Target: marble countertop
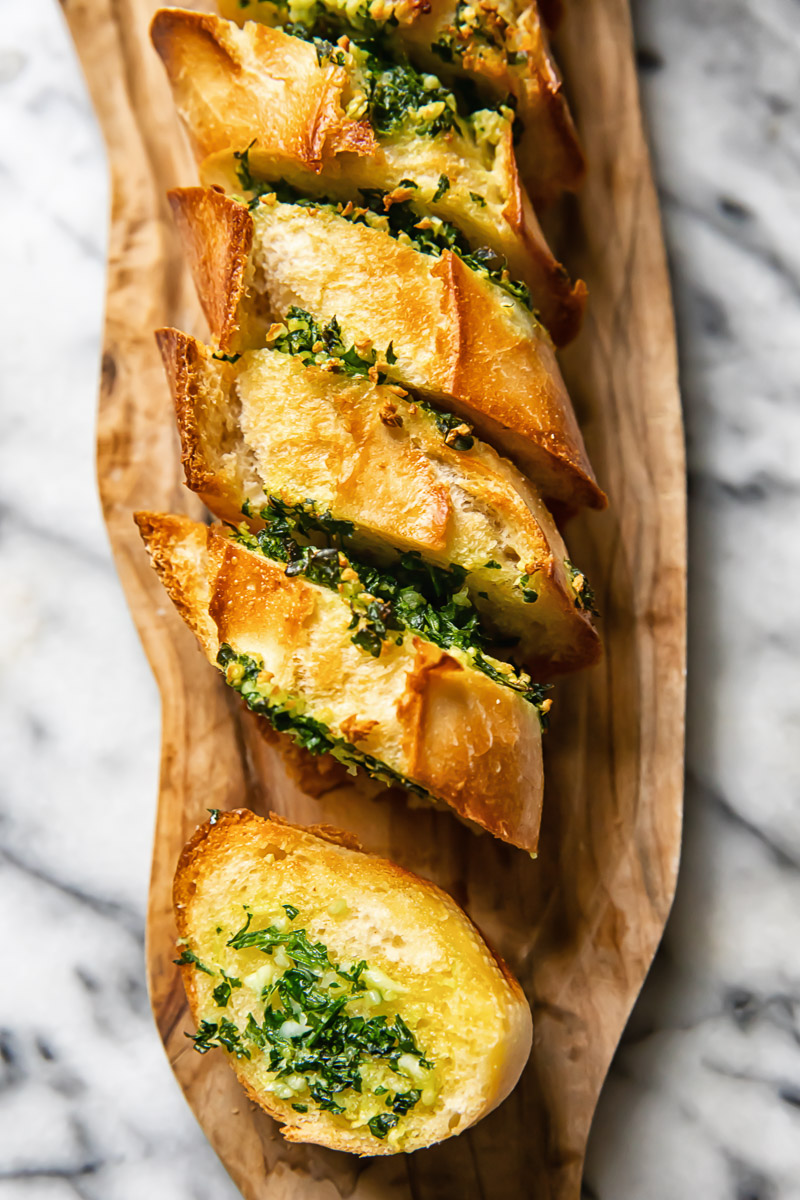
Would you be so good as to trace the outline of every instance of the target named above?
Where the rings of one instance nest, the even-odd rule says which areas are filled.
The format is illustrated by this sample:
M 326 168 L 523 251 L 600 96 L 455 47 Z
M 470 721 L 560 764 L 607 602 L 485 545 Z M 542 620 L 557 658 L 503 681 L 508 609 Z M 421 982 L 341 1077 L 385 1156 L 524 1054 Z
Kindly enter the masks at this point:
M 679 326 L 690 466 L 691 578 L 688 766 L 684 855 L 677 900 L 662 949 L 629 1025 L 600 1104 L 588 1159 L 585 1200 L 800 1200 L 800 404 L 800 10 L 795 0 L 638 0 L 635 7 L 641 76 L 668 236 Z M 54 0 L 0 1 L 0 245 L 3 264 L 0 431 L 0 763 L 0 899 L 4 984 L 0 991 L 0 1200 L 235 1200 L 237 1194 L 184 1104 L 153 1027 L 143 980 L 143 926 L 152 830 L 159 734 L 158 698 L 112 567 L 94 484 L 94 429 L 108 196 L 103 148 L 61 15 Z

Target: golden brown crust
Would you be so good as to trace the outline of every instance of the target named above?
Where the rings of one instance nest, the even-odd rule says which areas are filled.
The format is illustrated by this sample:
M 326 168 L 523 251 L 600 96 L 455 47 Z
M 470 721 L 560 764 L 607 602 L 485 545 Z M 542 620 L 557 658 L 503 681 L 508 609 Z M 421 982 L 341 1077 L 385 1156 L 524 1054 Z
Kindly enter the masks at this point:
M 577 190 L 585 175 L 585 161 L 559 72 L 550 50 L 548 30 L 555 30 L 561 19 L 561 0 L 522 0 L 518 3 L 498 5 L 497 0 L 475 0 L 471 6 L 481 18 L 493 25 L 504 49 L 490 46 L 482 37 L 458 32 L 456 0 L 432 0 L 428 3 L 394 3 L 390 10 L 399 24 L 393 25 L 391 36 L 404 44 L 417 64 L 449 78 L 467 75 L 500 100 L 514 96 L 518 123 L 522 130 L 516 153 L 524 183 L 535 203 L 548 203 L 563 190 Z M 243 24 L 245 20 L 260 20 L 270 24 L 280 20 L 272 4 L 251 3 L 243 10 L 237 0 L 219 5 L 223 15 Z M 448 66 L 430 48 L 440 37 L 453 37 L 461 49 Z M 512 65 L 507 61 L 506 50 L 516 56 Z M 563 344 L 554 330 L 556 344 Z
M 291 646 L 304 641 L 317 608 L 318 591 L 299 576 L 292 578 L 286 576 L 283 566 L 244 550 L 219 532 L 218 528 L 210 527 L 208 533 L 209 565 L 213 576 L 209 613 L 217 629 L 220 642 L 243 647 L 266 627 L 283 645 Z
M 197 187 L 172 189 L 168 194 L 184 254 L 188 262 L 199 298 L 213 335 L 223 353 L 236 352 L 243 337 L 243 302 L 247 294 L 246 277 L 252 246 L 254 227 L 252 218 L 246 207 L 213 188 Z
M 599 655 L 599 640 L 588 615 L 579 610 L 565 568 L 566 551 L 543 504 L 525 479 L 487 447 L 476 445 L 468 454 L 449 447 L 431 421 L 389 387 L 330 373 L 272 349 L 244 355 L 235 365 L 221 361 L 194 339 L 173 329 L 156 333 L 175 399 L 187 483 L 220 519 L 239 525 L 248 500 L 257 510 L 264 493 L 291 501 L 317 499 L 337 520 L 350 520 L 369 551 L 389 545 L 400 551 L 415 550 L 441 567 L 457 563 L 471 573 L 466 583 L 493 630 L 518 640 L 516 655 L 538 680 L 594 663 Z M 515 581 L 524 570 L 539 598 L 534 606 L 525 603 Z M 499 558 L 506 568 L 487 572 L 484 565 Z M 385 407 L 393 408 L 392 425 L 383 424 Z M 250 527 L 257 532 L 261 521 L 251 516 Z
M 242 190 L 236 175 L 238 157 L 247 147 L 251 169 L 271 180 L 284 175 L 296 184 L 307 171 L 312 178 L 325 172 L 324 188 L 349 199 L 359 187 L 394 188 L 412 167 L 404 150 L 395 164 L 391 142 L 376 142 L 368 121 L 348 119 L 344 112 L 351 84 L 345 68 L 319 64 L 313 46 L 272 27 L 249 22 L 243 28 L 211 15 L 163 9 L 153 21 L 153 39 L 166 67 L 178 107 L 190 130 L 206 181 L 224 182 L 226 189 Z M 461 155 L 446 139 L 415 139 L 415 159 L 424 176 L 436 162 L 434 177 L 452 176 L 452 192 L 431 205 L 441 215 L 456 222 L 476 246 L 489 243 L 506 259 L 512 276 L 523 279 L 532 290 L 537 308 L 557 345 L 566 344 L 579 331 L 585 300 L 585 286 L 579 281 L 574 286 L 549 247 L 534 212 L 521 190 L 509 123 L 496 149 L 497 165 L 489 172 L 482 166 L 474 184 L 482 191 L 497 188 L 506 200 L 487 209 L 470 198 L 477 193 L 458 184 Z
M 595 480 L 550 340 L 526 317 L 509 318 L 501 304 L 500 290 L 467 268 L 459 258 L 447 251 L 438 259 L 405 246 L 379 231 L 335 217 L 337 226 L 327 262 L 331 282 L 346 280 L 349 268 L 370 269 L 377 280 L 403 279 L 403 293 L 365 295 L 354 286 L 347 296 L 337 289 L 337 316 L 343 327 L 375 328 L 375 342 L 389 328 L 396 345 L 413 357 L 416 346 L 427 342 L 433 329 L 437 343 L 433 360 L 414 362 L 413 368 L 427 374 L 427 381 L 401 376 L 398 382 L 411 383 L 473 422 L 484 437 L 518 463 L 541 488 L 546 497 L 577 506 L 605 507 L 606 499 Z M 246 266 L 241 246 L 234 261 L 204 272 L 227 292 L 214 300 L 213 309 L 228 314 L 223 324 L 212 328 L 222 350 L 243 349 L 253 328 L 253 293 L 244 286 Z M 189 248 L 190 262 L 210 263 L 216 247 L 227 241 L 207 232 L 208 211 L 197 188 L 181 191 L 182 231 Z M 303 307 L 302 268 L 289 261 L 272 265 Z M 243 206 L 220 195 L 215 201 L 215 220 L 240 225 Z M 403 298 L 407 289 L 414 292 L 416 303 L 410 307 Z M 303 221 L 315 219 L 302 209 Z M 254 225 L 261 239 L 270 237 Z
M 513 130 L 509 129 L 506 135 L 507 176 L 509 193 L 503 212 L 509 227 L 518 234 L 524 254 L 515 253 L 509 244 L 507 256 L 511 275 L 524 280 L 531 289 L 535 307 L 555 344 L 560 347 L 566 346 L 579 334 L 583 320 L 588 292 L 584 280 L 572 281 L 567 270 L 551 250 L 521 179 L 518 164 L 528 165 L 532 161 L 541 162 L 542 146 L 528 144 L 523 155 L 513 145 Z M 554 181 L 551 166 L 546 177 L 557 192 L 568 184 Z M 523 134 L 523 140 L 532 141 L 530 135 Z
M 514 89 L 519 98 L 519 113 L 523 126 L 523 134 L 518 147 L 519 161 L 524 164 L 525 183 L 535 203 L 548 203 L 563 190 L 577 190 L 584 180 L 586 169 L 585 159 L 569 105 L 564 93 L 562 79 L 550 50 L 548 37 L 536 4 L 530 4 L 519 16 L 518 25 L 527 56 L 527 71 L 515 77 L 519 81 Z
M 531 1017 L 525 994 L 505 962 L 483 939 L 478 929 L 445 891 L 388 860 L 366 852 L 349 834 L 327 827 L 300 827 L 272 815 L 267 821 L 244 809 L 222 813 L 196 830 L 181 853 L 173 883 L 173 902 L 179 940 L 204 956 L 202 929 L 211 919 L 226 921 L 229 872 L 249 879 L 248 899 L 271 896 L 271 890 L 292 879 L 308 893 L 308 884 L 322 912 L 333 898 L 347 895 L 352 902 L 366 900 L 367 911 L 378 895 L 384 911 L 390 911 L 408 949 L 416 981 L 422 969 L 414 955 L 419 947 L 427 963 L 435 946 L 446 954 L 432 961 L 442 964 L 451 988 L 444 986 L 441 1025 L 442 1049 L 450 1050 L 448 1074 L 435 1109 L 420 1115 L 405 1145 L 374 1139 L 362 1128 L 351 1128 L 314 1111 L 301 1115 L 256 1084 L 257 1074 L 249 1060 L 228 1059 L 250 1098 L 281 1123 L 283 1136 L 289 1141 L 310 1142 L 361 1154 L 382 1155 L 420 1148 L 461 1132 L 498 1105 L 514 1087 L 531 1050 Z M 209 1013 L 201 998 L 200 973 L 189 962 L 180 967 L 192 1015 L 197 1025 Z M 464 1055 L 464 1041 L 454 1041 L 472 1012 L 481 1013 L 483 1040 Z M 349 957 L 373 956 L 358 924 L 347 942 Z M 462 988 L 454 1008 L 446 997 L 452 990 L 453 955 L 457 957 Z M 267 852 L 282 859 L 281 866 L 268 866 Z
M 204 348 L 194 339 L 174 329 L 159 329 L 155 334 L 175 404 L 177 421 L 181 444 L 181 454 L 187 485 L 201 497 L 205 503 L 223 519 L 236 522 L 240 517 L 240 512 L 226 503 L 227 497 L 223 481 L 210 470 L 203 428 L 198 419 L 198 410 L 202 389 L 202 371 L 206 358 Z
M 167 195 L 196 286 L 198 295 L 211 330 L 225 330 L 236 325 L 238 300 L 245 286 L 245 274 L 252 244 L 253 224 L 247 209 L 240 205 L 233 207 L 228 199 L 213 189 L 195 187 L 171 189 Z
M 466 681 L 464 667 L 444 650 L 414 638 L 415 662 L 399 714 L 403 728 L 408 774 L 437 794 L 443 779 L 447 780 L 447 802 L 459 815 L 528 850 L 536 851 L 541 813 L 541 792 L 536 803 L 520 789 L 520 778 L 542 778 L 541 742 L 528 739 L 519 718 L 523 713 L 514 694 L 478 672 L 470 672 Z
M 448 297 L 452 297 L 459 333 L 458 350 L 452 361 L 448 390 L 490 443 L 497 445 L 519 463 L 546 494 L 578 504 L 602 509 L 607 501 L 596 483 L 583 440 L 551 343 L 545 338 L 527 336 L 508 322 L 501 308 L 492 303 L 493 285 L 472 272 L 458 256 L 446 251 L 431 271 L 443 280 Z
M 231 541 L 218 530 L 185 519 L 142 514 L 136 518 L 154 565 L 175 605 L 199 637 L 212 663 L 222 642 L 262 659 L 270 680 L 291 694 L 302 694 L 313 717 L 313 703 L 322 704 L 333 736 L 344 737 L 336 710 L 379 718 L 358 744 L 358 749 L 385 763 L 493 834 L 531 852 L 536 850 L 543 788 L 540 726 L 536 710 L 517 693 L 457 661 L 452 655 L 415 637 L 399 648 L 391 644 L 383 659 L 374 660 L 355 649 L 348 635 L 350 608 L 301 576 L 287 579 L 283 567 Z
M 254 140 L 270 145 L 278 162 L 301 164 L 318 174 L 327 160 L 341 153 L 371 154 L 378 148 L 368 122 L 347 118 L 341 102 L 348 83 L 344 69 L 333 65 L 319 66 L 314 46 L 268 26 L 250 23 L 244 31 L 213 15 L 178 9 L 161 9 L 154 15 L 150 35 L 167 71 L 179 109 L 186 122 L 201 160 L 224 146 L 242 150 Z
M 210 595 L 206 556 L 207 536 L 206 527 L 188 518 L 176 515 L 137 511 L 133 517 L 149 553 L 151 563 L 180 615 L 199 640 L 207 656 L 213 662 L 218 649 L 217 631 L 208 613 Z

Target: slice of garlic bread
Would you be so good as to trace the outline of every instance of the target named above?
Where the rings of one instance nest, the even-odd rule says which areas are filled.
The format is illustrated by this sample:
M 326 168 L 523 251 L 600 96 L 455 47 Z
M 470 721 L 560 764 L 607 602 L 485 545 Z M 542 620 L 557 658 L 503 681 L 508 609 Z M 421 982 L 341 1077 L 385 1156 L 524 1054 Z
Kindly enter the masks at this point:
M 394 204 L 387 217 L 366 208 L 279 202 L 272 193 L 249 212 L 242 204 L 211 189 L 174 189 L 169 196 L 207 317 L 223 353 L 264 346 L 269 327 L 295 305 L 325 324 L 336 318 L 345 342 L 385 347 L 391 337 L 393 354 L 380 367 L 390 380 L 413 389 L 473 424 L 482 437 L 515 460 L 547 497 L 569 506 L 604 506 L 605 498 L 595 480 L 549 337 L 528 311 L 489 276 L 431 240 L 413 242 L 408 234 L 391 226 L 405 202 Z
M 532 853 L 537 846 L 543 790 L 541 724 L 551 702 L 528 677 L 481 652 L 466 596 L 439 614 L 415 589 L 378 571 L 360 576 L 336 549 L 295 551 L 278 537 L 265 540 L 201 525 L 184 517 L 139 513 L 135 519 L 165 588 L 213 661 L 251 709 L 312 753 L 328 753 L 350 768 L 363 767 L 374 777 L 446 803 L 461 816 Z
M 360 0 L 293 0 L 279 4 L 271 0 L 220 0 L 220 14 L 241 24 L 254 19 L 270 26 L 303 25 L 310 33 L 333 40 L 345 33 L 358 40 L 386 31 L 419 68 L 430 70 L 447 81 L 468 78 L 495 101 L 514 97 L 516 118 L 521 128 L 516 150 L 522 178 L 532 197 L 547 201 L 564 189 L 573 190 L 582 182 L 585 171 L 584 159 L 557 67 L 551 54 L 546 28 L 536 0 L 474 0 L 469 6 L 458 0 Z
M 220 1047 L 251 1098 L 281 1123 L 288 1141 L 311 1142 L 365 1156 L 413 1151 L 464 1131 L 498 1105 L 515 1086 L 529 1055 L 532 1037 L 530 1010 L 521 987 L 448 894 L 389 861 L 360 851 L 350 836 L 320 827 L 304 829 L 242 811 L 219 814 L 199 829 L 183 851 L 174 881 L 174 903 L 184 984 L 197 1031 L 193 1041 L 200 1054 Z
M 269 348 L 221 358 L 188 335 L 169 328 L 156 334 L 175 398 L 187 483 L 220 518 L 238 525 L 246 513 L 253 531 L 284 517 L 285 509 L 301 507 L 300 519 L 307 520 L 307 506 L 334 519 L 345 547 L 380 563 L 393 562 L 399 552 L 415 551 L 440 568 L 456 566 L 490 636 L 499 635 L 515 657 L 539 680 L 593 663 L 599 657 L 599 641 L 588 611 L 592 596 L 583 576 L 571 565 L 560 534 L 537 492 L 516 469 L 462 425 L 398 386 L 378 382 L 387 353 L 344 345 L 334 322 L 322 327 L 308 314 L 292 309 L 285 323 L 273 327 Z
M 240 193 L 280 179 L 341 201 L 357 200 L 359 188 L 394 192 L 410 178 L 417 184 L 411 201 L 419 217 L 433 214 L 457 226 L 473 249 L 491 253 L 537 309 L 558 345 L 577 334 L 585 302 L 585 285 L 572 283 L 548 246 L 530 202 L 519 180 L 514 152 L 512 109 L 480 109 L 462 118 L 455 97 L 431 74 L 421 75 L 410 66 L 377 59 L 374 51 L 345 41 L 340 45 L 301 40 L 302 26 L 293 26 L 292 34 L 252 22 L 243 27 L 207 14 L 165 8 L 155 16 L 151 34 L 167 70 L 177 107 L 191 132 L 203 181 Z

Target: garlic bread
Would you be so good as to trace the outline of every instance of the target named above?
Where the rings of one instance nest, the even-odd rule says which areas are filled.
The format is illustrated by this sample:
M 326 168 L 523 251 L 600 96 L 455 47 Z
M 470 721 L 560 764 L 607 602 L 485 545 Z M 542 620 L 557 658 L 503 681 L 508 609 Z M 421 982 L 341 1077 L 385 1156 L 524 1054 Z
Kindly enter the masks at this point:
M 175 401 L 187 483 L 219 518 L 239 525 L 245 513 L 253 530 L 282 517 L 273 504 L 314 509 L 335 519 L 345 547 L 383 564 L 410 550 L 439 567 L 458 568 L 489 636 L 498 636 L 516 658 L 539 680 L 592 663 L 599 656 L 599 641 L 591 620 L 591 589 L 569 560 L 564 542 L 537 492 L 511 464 L 474 436 L 470 428 L 397 386 L 382 382 L 386 351 L 345 345 L 334 322 L 322 327 L 307 313 L 291 309 L 284 322 L 274 327 L 267 348 L 221 357 L 188 335 L 168 328 L 157 335 Z
M 346 556 L 332 548 L 296 550 L 277 533 L 265 538 L 202 525 L 183 517 L 141 513 L 135 516 L 153 564 L 176 607 L 197 636 L 210 662 L 215 663 L 251 709 L 312 753 L 328 753 L 350 768 L 363 767 L 374 777 L 446 803 L 461 816 L 531 853 L 536 851 L 542 800 L 541 727 L 551 701 L 529 677 L 483 653 L 467 597 L 462 594 L 442 611 L 416 587 L 413 567 L 396 576 L 352 567 Z
M 368 1156 L 416 1150 L 464 1131 L 498 1105 L 514 1087 L 527 1060 L 532 1036 L 530 1009 L 518 983 L 452 899 L 439 888 L 384 859 L 360 851 L 351 836 L 320 827 L 304 829 L 242 810 L 214 815 L 185 846 L 174 880 L 174 906 L 179 937 L 178 958 L 197 1031 L 192 1040 L 199 1053 L 221 1048 L 250 1097 L 282 1124 L 285 1138 Z
M 393 361 L 380 364 L 389 380 L 414 390 L 474 425 L 479 434 L 520 466 L 546 497 L 570 506 L 604 507 L 605 497 L 596 483 L 549 336 L 520 302 L 480 264 L 469 262 L 436 242 L 436 228 L 408 232 L 397 227 L 405 202 L 398 200 L 386 214 L 351 206 L 279 201 L 273 192 L 251 209 L 212 189 L 180 188 L 169 196 L 204 308 L 223 354 L 264 346 L 268 330 L 292 305 L 303 309 L 325 324 L 336 317 L 347 344 L 385 346 L 391 337 Z
M 282 179 L 315 195 L 357 201 L 361 190 L 377 189 L 390 194 L 411 178 L 416 186 L 410 202 L 419 217 L 434 215 L 458 228 L 474 251 L 490 252 L 537 311 L 558 345 L 577 334 L 585 301 L 585 285 L 572 283 L 549 249 L 531 204 L 519 180 L 513 144 L 513 110 L 480 108 L 463 117 L 453 94 L 431 74 L 421 74 L 412 67 L 376 57 L 375 48 L 308 40 L 253 21 L 242 27 L 208 14 L 165 8 L 156 14 L 151 34 L 167 70 L 176 104 L 192 136 L 203 182 L 246 194 Z
M 516 118 L 522 129 L 515 148 L 523 181 L 534 199 L 550 200 L 563 189 L 574 190 L 581 184 L 585 171 L 584 159 L 559 72 L 550 50 L 546 23 L 535 0 L 474 0 L 468 5 L 456 0 L 344 0 L 291 0 L 279 4 L 269 0 L 219 0 L 220 14 L 241 24 L 252 19 L 272 26 L 301 25 L 311 33 L 333 40 L 346 33 L 357 40 L 389 35 L 418 67 L 432 71 L 447 81 L 465 78 L 474 82 L 485 95 L 499 102 L 513 96 Z

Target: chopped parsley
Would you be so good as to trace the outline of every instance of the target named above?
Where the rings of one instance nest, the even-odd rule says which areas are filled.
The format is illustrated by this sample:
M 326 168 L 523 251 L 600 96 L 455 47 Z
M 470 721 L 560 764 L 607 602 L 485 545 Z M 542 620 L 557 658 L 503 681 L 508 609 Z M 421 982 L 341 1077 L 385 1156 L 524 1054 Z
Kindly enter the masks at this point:
M 230 532 L 233 540 L 275 561 L 285 563 L 287 576 L 301 575 L 309 581 L 338 592 L 351 604 L 352 642 L 376 658 L 393 631 L 411 631 L 445 649 L 457 648 L 467 653 L 474 667 L 520 694 L 540 711 L 547 688 L 532 682 L 528 676 L 512 665 L 495 663 L 482 653 L 491 641 L 482 626 L 481 617 L 466 588 L 467 569 L 455 563 L 446 568 L 427 563 L 416 551 L 403 554 L 391 568 L 378 568 L 344 553 L 343 547 L 354 526 L 319 511 L 312 500 L 291 504 L 273 495 L 255 512 L 249 503 L 244 507 L 245 516 L 258 516 L 265 525 L 257 534 L 243 526 Z M 303 543 L 318 534 L 327 544 Z
M 173 960 L 176 965 L 194 965 L 201 971 L 209 975 L 216 974 L 213 970 L 201 962 L 194 952 L 187 947 L 184 947 L 179 959 Z
M 299 357 L 306 366 L 328 364 L 335 373 L 368 378 L 381 386 L 387 381 L 386 372 L 378 370 L 379 353 L 372 347 L 363 346 L 361 351 L 353 345 L 347 346 L 343 339 L 341 329 L 335 316 L 325 326 L 316 321 L 308 311 L 292 305 L 270 341 L 268 348 Z M 406 398 L 409 404 L 413 404 L 432 421 L 448 445 L 459 451 L 471 450 L 474 444 L 471 426 L 458 416 L 440 409 L 428 401 L 408 394 Z M 384 362 L 392 367 L 397 361 L 397 355 L 391 341 L 383 353 Z
M 434 136 L 459 127 L 455 97 L 432 77 L 423 75 L 408 63 L 393 63 L 367 52 L 363 68 L 368 118 L 377 136 L 386 138 L 411 123 L 415 133 L 422 136 Z
M 373 1135 L 377 1138 L 384 1139 L 389 1131 L 397 1125 L 399 1118 L 396 1114 L 390 1113 L 382 1113 L 375 1116 L 369 1120 L 368 1126 Z
M 236 652 L 229 644 L 222 644 L 216 662 L 225 674 L 226 682 L 240 694 L 250 710 L 265 718 L 277 732 L 287 734 L 300 747 L 315 755 L 328 753 L 354 773 L 359 766 L 365 769 L 369 775 L 390 787 L 399 786 L 425 798 L 431 798 L 425 788 L 394 770 L 385 763 L 341 738 L 336 737 L 323 722 L 304 714 L 302 699 L 282 694 L 275 696 L 272 684 L 263 681 L 263 660 L 258 657 Z
M 234 1054 L 237 1059 L 245 1058 L 250 1059 L 251 1055 L 250 1050 L 243 1044 L 238 1027 L 228 1018 L 222 1017 L 218 1023 L 207 1020 L 201 1022 L 197 1032 L 192 1038 L 195 1048 L 201 1055 L 216 1047 L 219 1046 Z
M 505 38 L 506 23 L 498 20 L 496 10 L 473 5 L 467 0 L 458 0 L 453 21 L 431 46 L 431 50 L 444 62 L 450 64 L 460 59 L 469 51 L 473 51 L 476 46 L 482 46 L 496 50 L 506 57 Z M 512 62 L 512 56 L 508 54 L 508 61 Z
M 213 989 L 213 997 L 218 1007 L 226 1007 L 232 993 L 232 989 L 242 987 L 242 983 L 240 979 L 227 975 L 223 969 L 221 972 L 223 978 L 222 982 Z
M 418 1086 L 403 1090 L 399 1085 L 408 1078 L 410 1059 L 415 1081 L 421 1072 L 434 1070 L 401 1014 L 364 1016 L 362 1002 L 354 1012 L 350 1005 L 368 1000 L 368 986 L 363 976 L 368 964 L 363 960 L 348 967 L 335 961 L 324 943 L 310 941 L 306 929 L 252 928 L 253 913 L 245 907 L 246 923 L 228 939 L 227 946 L 234 950 L 255 949 L 272 958 L 276 950 L 289 965 L 262 993 L 263 1010 L 250 1011 L 243 1029 L 230 1019 L 202 1020 L 192 1040 L 199 1054 L 220 1046 L 240 1060 L 262 1055 L 274 1077 L 270 1090 L 281 1099 L 290 1100 L 293 1111 L 306 1114 L 311 1106 L 338 1116 L 346 1113 L 348 1102 L 359 1104 L 364 1092 L 363 1069 L 376 1064 L 386 1068 L 386 1084 L 374 1089 L 373 1096 L 385 1096 L 386 1111 L 375 1114 L 367 1124 L 374 1136 L 381 1139 L 420 1102 L 423 1092 Z M 293 920 L 300 914 L 294 906 L 284 905 Z
M 533 304 L 530 290 L 526 284 L 510 277 L 505 259 L 495 251 L 487 247 L 472 248 L 464 234 L 454 225 L 435 215 L 421 215 L 410 199 L 385 202 L 389 193 L 378 189 L 361 189 L 361 202 L 357 205 L 340 203 L 328 197 L 311 197 L 282 180 L 270 182 L 256 180 L 249 168 L 249 148 L 234 154 L 238 161 L 237 174 L 243 190 L 251 196 L 249 207 L 255 210 L 263 196 L 274 194 L 278 202 L 321 210 L 327 210 L 355 224 L 362 223 L 386 233 L 396 239 L 407 240 L 419 252 L 439 258 L 446 249 L 455 254 L 473 271 L 491 281 L 533 313 Z M 409 187 L 411 182 L 405 179 L 402 186 Z
M 383 383 L 386 378 L 385 373 L 374 370 L 378 361 L 378 353 L 373 347 L 365 347 L 361 352 L 353 345 L 347 346 L 343 340 L 340 326 L 335 315 L 325 326 L 318 323 L 307 310 L 292 305 L 278 328 L 284 331 L 275 334 L 269 341 L 270 348 L 299 357 L 307 365 L 318 365 L 331 362 L 337 372 L 353 376 L 376 378 L 374 382 Z M 382 356 L 391 365 L 397 360 L 391 342 Z
M 436 202 L 442 198 L 450 188 L 450 181 L 447 175 L 441 174 L 439 178 L 438 184 L 433 196 L 433 202 Z

